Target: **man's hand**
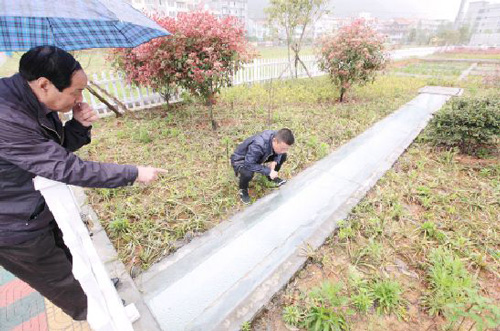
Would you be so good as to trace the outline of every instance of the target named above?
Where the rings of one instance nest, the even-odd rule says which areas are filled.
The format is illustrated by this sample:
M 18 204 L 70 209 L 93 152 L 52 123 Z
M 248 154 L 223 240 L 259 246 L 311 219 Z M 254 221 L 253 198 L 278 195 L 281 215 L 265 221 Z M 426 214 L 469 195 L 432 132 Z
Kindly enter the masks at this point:
M 79 103 L 74 107 L 73 108 L 73 118 L 79 122 L 81 124 L 86 127 L 88 127 L 92 125 L 92 123 L 96 121 L 99 117 L 87 103 Z
M 152 167 L 148 166 L 148 167 L 137 166 L 138 171 L 138 175 L 136 181 L 136 182 L 143 183 L 147 184 L 157 179 L 159 174 L 162 173 L 167 173 L 167 170 Z
M 272 179 L 276 179 L 274 178 L 278 177 L 278 172 L 277 172 L 273 170 L 271 170 L 269 177 Z
M 269 169 L 273 171 L 275 168 L 277 164 L 277 162 L 273 161 L 274 162 L 270 162 L 268 165 L 268 167 L 271 168 Z

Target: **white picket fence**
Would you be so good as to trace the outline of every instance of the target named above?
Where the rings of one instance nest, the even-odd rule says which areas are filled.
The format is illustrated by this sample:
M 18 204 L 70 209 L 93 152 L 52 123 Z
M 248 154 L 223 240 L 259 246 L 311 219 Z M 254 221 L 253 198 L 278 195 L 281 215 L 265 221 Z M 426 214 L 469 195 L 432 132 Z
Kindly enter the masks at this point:
M 107 72 L 103 72 L 99 75 L 94 73 L 91 78 L 94 83 L 98 85 L 121 102 L 126 105 L 128 109 L 135 110 L 158 105 L 165 104 L 164 98 L 158 93 L 149 88 L 141 88 L 128 84 L 123 73 Z M 233 76 L 232 85 L 249 84 L 267 81 L 274 79 L 287 79 L 292 77 L 292 70 L 288 64 L 288 59 L 257 59 L 250 63 L 246 64 Z M 108 108 L 95 97 L 86 91 L 84 95 L 85 101 L 92 105 L 93 109 L 97 111 L 101 117 L 113 114 Z M 319 70 L 315 56 L 303 56 L 302 60 L 308 71 L 311 76 L 319 76 L 325 74 Z M 298 73 L 298 77 L 307 77 L 307 73 L 299 62 Z M 175 102 L 180 100 L 180 93 L 177 93 L 170 102 Z M 117 105 L 113 100 L 104 96 L 107 101 L 113 105 Z M 290 66 L 294 67 L 293 62 Z
M 91 78 L 93 82 L 98 85 L 121 102 L 129 109 L 134 110 L 161 104 L 165 102 L 161 95 L 149 88 L 141 88 L 128 84 L 125 76 L 122 72 L 116 73 L 112 71 L 100 73 L 100 75 L 94 73 Z M 112 112 L 106 105 L 102 103 L 93 95 L 86 91 L 84 93 L 84 101 L 90 104 L 93 108 L 101 117 L 112 114 Z M 99 93 L 101 95 L 112 105 L 117 106 L 115 101 Z
M 295 70 L 293 60 L 290 66 L 287 58 L 283 59 L 255 59 L 252 63 L 246 64 L 234 75 L 232 85 L 248 84 L 266 81 L 273 79 L 287 79 L 292 77 L 292 73 Z M 316 57 L 312 55 L 301 57 L 301 59 L 311 76 L 317 76 L 325 74 L 319 70 Z M 298 67 L 298 77 L 307 77 L 307 72 L 299 62 Z
M 129 85 L 122 73 L 104 72 L 100 75 L 94 74 L 92 78 L 94 82 L 118 99 L 121 102 L 126 105 L 128 109 L 135 110 L 163 104 L 166 102 L 160 94 L 148 88 L 140 88 Z M 294 66 L 293 61 L 290 65 L 287 58 L 279 59 L 257 59 L 250 63 L 246 64 L 233 76 L 232 85 L 249 84 L 257 83 L 272 80 L 291 78 Z M 453 49 L 453 47 L 421 47 L 396 50 L 389 52 L 390 59 L 399 60 L 405 58 L 426 56 L 447 49 Z M 318 68 L 316 56 L 310 55 L 301 58 L 308 71 L 311 76 L 318 76 L 326 74 Z M 86 92 L 85 99 L 102 117 L 113 113 L 108 108 L 93 96 Z M 299 62 L 297 77 L 307 77 L 306 71 Z M 172 103 L 180 100 L 180 93 L 177 93 L 171 101 Z M 106 98 L 114 106 L 115 102 Z

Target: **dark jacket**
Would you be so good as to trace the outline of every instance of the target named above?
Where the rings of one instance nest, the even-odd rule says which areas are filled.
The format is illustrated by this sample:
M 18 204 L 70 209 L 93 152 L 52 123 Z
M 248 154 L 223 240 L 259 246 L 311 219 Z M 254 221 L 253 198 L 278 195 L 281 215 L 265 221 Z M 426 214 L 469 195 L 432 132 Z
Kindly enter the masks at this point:
M 53 217 L 50 211 L 46 206 L 40 193 L 34 189 L 32 179 L 37 175 L 69 184 L 87 187 L 105 187 L 110 188 L 131 185 L 137 177 L 137 168 L 133 166 L 84 161 L 71 152 L 90 142 L 90 129 L 83 126 L 75 120 L 70 120 L 63 126 L 56 113 L 51 111 L 38 101 L 27 82 L 18 74 L 8 78 L 0 79 L 0 246 L 16 244 L 33 238 L 49 228 Z
M 267 130 L 248 138 L 236 148 L 235 152 L 231 156 L 231 163 L 236 172 L 241 166 L 250 171 L 260 173 L 266 176 L 270 176 L 270 169 L 262 164 L 267 161 L 271 156 L 274 161 L 279 163 L 283 154 L 275 154 L 272 145 L 272 141 L 276 133 L 274 130 Z

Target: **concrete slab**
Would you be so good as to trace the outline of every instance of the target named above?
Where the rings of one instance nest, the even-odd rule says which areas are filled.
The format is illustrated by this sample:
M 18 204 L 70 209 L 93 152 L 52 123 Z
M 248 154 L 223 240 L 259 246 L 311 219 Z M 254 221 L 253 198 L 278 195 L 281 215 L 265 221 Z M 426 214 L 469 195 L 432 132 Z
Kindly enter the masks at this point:
M 427 89 L 413 100 L 325 158 L 295 177 L 279 190 L 263 198 L 224 224 L 218 226 L 153 267 L 136 281 L 147 304 L 162 330 L 238 330 L 243 322 L 251 319 L 294 274 L 307 259 L 302 252 L 305 244 L 317 248 L 335 228 L 338 221 L 346 217 L 351 209 L 392 165 L 418 134 L 430 118 L 452 95 L 458 95 L 461 89 Z
M 138 290 L 133 280 L 123 264 L 120 260 L 116 251 L 101 225 L 97 216 L 93 209 L 87 204 L 86 197 L 83 188 L 71 186 L 71 189 L 78 203 L 78 207 L 82 216 L 82 220 L 88 222 L 87 228 L 92 236 L 92 242 L 110 278 L 118 277 L 121 280 L 117 288 L 118 295 L 125 301 L 126 305 L 133 304 L 135 305 L 140 315 L 139 319 L 132 324 L 135 331 L 153 331 L 160 330 L 155 319 L 152 315 L 149 309 L 144 302 L 141 294 Z
M 420 89 L 419 92 L 420 93 L 438 94 L 443 95 L 460 96 L 463 92 L 463 90 L 461 89 L 449 87 L 431 86 L 427 86 L 425 87 Z

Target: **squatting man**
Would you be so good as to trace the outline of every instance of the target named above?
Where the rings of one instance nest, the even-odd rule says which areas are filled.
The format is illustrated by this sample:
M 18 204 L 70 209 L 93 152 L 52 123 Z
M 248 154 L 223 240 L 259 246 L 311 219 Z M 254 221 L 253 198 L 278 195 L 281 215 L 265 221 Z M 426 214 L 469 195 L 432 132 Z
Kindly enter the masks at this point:
M 278 131 L 267 130 L 248 138 L 239 145 L 231 156 L 230 160 L 236 176 L 239 177 L 239 195 L 242 202 L 248 205 L 251 201 L 248 190 L 249 184 L 255 173 L 259 173 L 265 176 L 278 187 L 286 183 L 286 180 L 279 178 L 278 173 L 287 158 L 287 153 L 289 149 L 294 143 L 294 136 L 291 130 L 286 127 Z

